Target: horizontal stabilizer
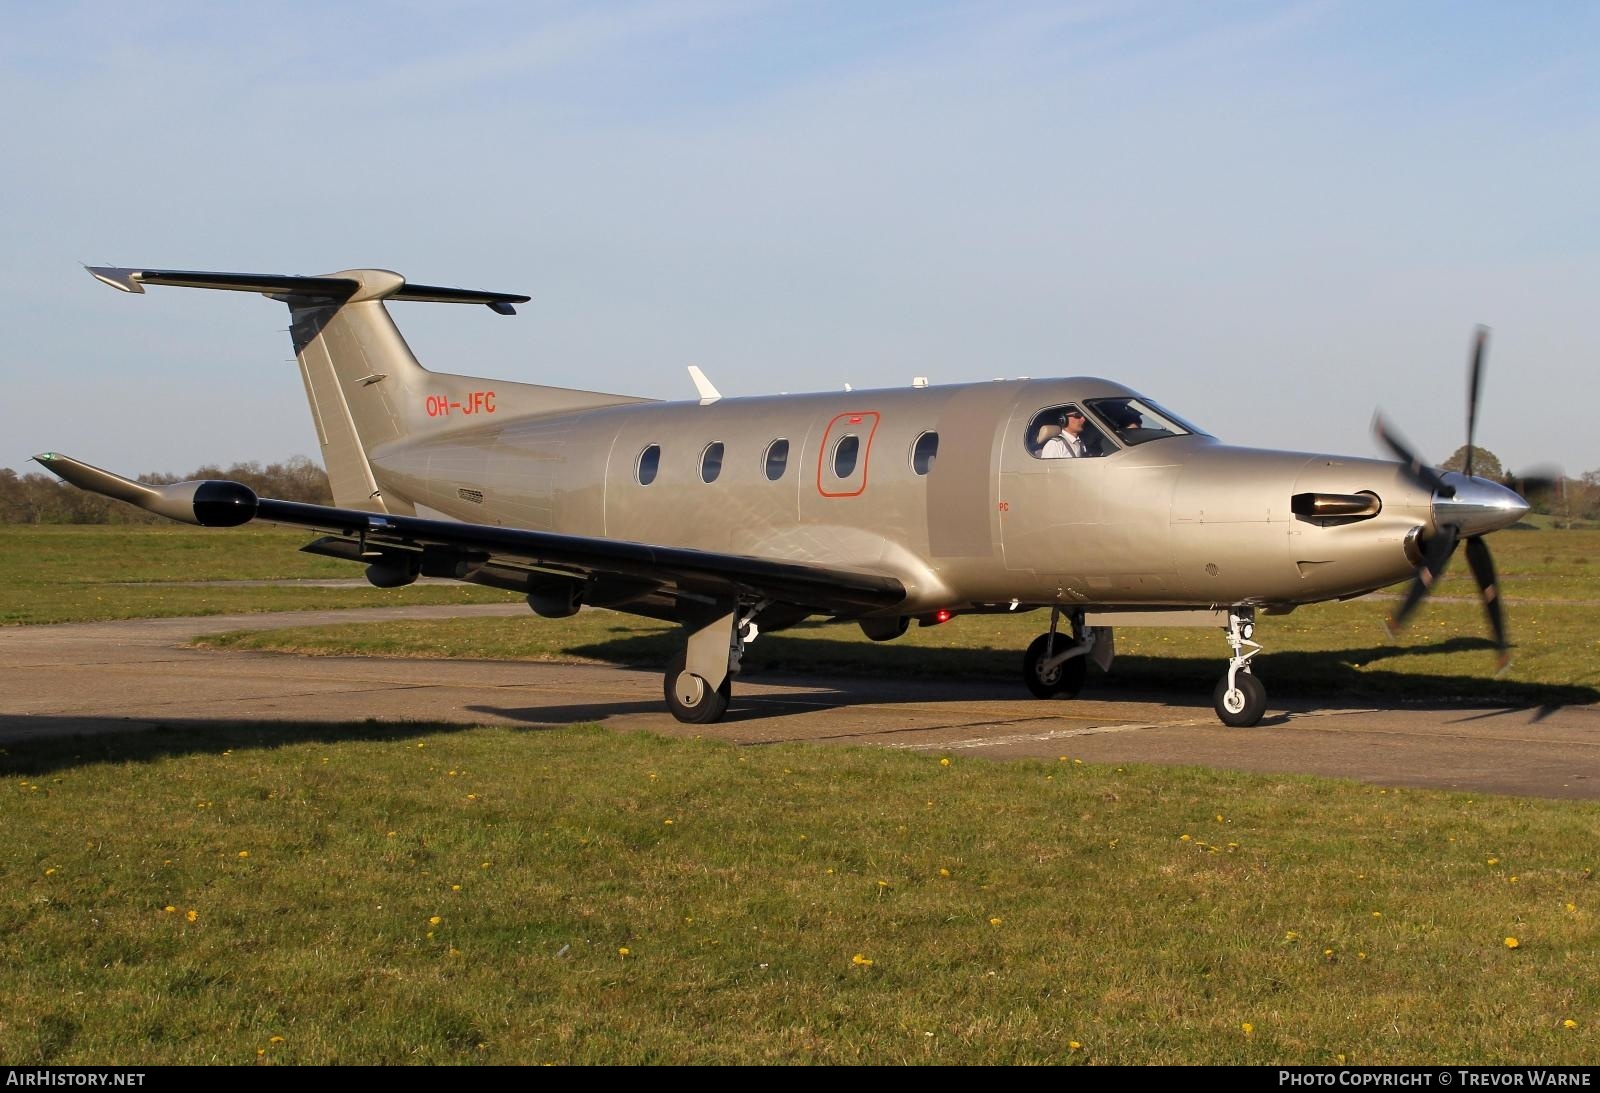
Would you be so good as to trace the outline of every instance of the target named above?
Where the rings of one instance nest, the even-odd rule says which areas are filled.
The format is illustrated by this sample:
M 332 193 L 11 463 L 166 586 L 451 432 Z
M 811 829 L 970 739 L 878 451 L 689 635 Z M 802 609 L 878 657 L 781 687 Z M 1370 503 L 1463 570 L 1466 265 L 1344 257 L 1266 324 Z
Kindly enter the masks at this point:
M 97 280 L 125 292 L 142 293 L 147 285 L 257 292 L 266 294 L 335 299 L 386 299 L 428 302 L 484 304 L 499 314 L 514 314 L 514 304 L 529 302 L 530 296 L 477 291 L 446 287 L 408 284 L 400 275 L 385 270 L 354 270 L 326 276 L 301 276 L 218 272 L 130 269 L 114 267 L 85 267 Z

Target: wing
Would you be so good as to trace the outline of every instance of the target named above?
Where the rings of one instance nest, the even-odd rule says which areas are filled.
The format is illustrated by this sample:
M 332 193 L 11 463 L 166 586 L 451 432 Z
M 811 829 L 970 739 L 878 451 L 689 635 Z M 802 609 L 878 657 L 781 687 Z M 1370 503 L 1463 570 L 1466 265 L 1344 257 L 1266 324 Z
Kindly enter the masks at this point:
M 326 533 L 304 550 L 368 564 L 375 583 L 405 584 L 419 575 L 448 577 L 527 593 L 534 608 L 545 614 L 570 614 L 580 602 L 663 615 L 679 595 L 709 599 L 754 598 L 792 605 L 813 613 L 850 614 L 897 605 L 906 599 L 906 588 L 893 576 L 833 566 L 452 521 L 388 515 L 257 497 L 247 486 L 226 480 L 158 485 L 141 484 L 54 452 L 35 457 L 45 468 L 78 487 L 118 499 L 178 521 L 207 526 L 236 526 L 256 519 Z

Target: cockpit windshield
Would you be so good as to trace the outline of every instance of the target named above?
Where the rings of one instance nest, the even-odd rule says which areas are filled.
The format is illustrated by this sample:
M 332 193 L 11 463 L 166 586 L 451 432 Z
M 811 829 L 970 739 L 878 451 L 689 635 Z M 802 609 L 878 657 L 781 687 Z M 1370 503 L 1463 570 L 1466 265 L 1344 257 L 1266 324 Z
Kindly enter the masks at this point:
M 1140 398 L 1119 397 L 1086 400 L 1087 408 L 1106 424 L 1108 432 L 1122 445 L 1131 446 L 1170 437 L 1194 434 L 1210 435 L 1175 415 L 1163 410 L 1154 403 Z

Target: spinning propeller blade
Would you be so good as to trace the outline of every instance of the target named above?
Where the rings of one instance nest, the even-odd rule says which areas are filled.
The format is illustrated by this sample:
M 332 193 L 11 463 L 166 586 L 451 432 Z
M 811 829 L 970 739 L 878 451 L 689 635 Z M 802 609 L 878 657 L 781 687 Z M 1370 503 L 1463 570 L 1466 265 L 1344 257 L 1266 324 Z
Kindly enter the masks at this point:
M 1456 546 L 1458 533 L 1455 525 L 1441 525 L 1433 537 L 1423 540 L 1423 560 L 1398 609 L 1386 621 L 1386 629 L 1392 637 L 1403 628 L 1422 600 L 1431 590 L 1441 576 Z
M 1425 463 L 1399 436 L 1381 413 L 1374 414 L 1373 427 L 1374 434 L 1405 466 L 1406 474 L 1420 485 L 1441 496 L 1451 497 L 1455 492 L 1433 468 Z
M 1473 351 L 1469 368 L 1469 377 L 1466 450 L 1464 465 L 1464 473 L 1471 478 L 1473 474 L 1475 425 L 1477 415 L 1483 359 L 1488 329 L 1481 325 L 1476 328 Z
M 1467 560 L 1480 591 L 1480 595 L 1486 611 L 1499 660 L 1499 669 L 1503 670 L 1509 664 L 1510 658 L 1502 601 L 1499 595 L 1495 568 L 1487 545 L 1482 537 L 1472 537 L 1467 540 L 1466 547 Z

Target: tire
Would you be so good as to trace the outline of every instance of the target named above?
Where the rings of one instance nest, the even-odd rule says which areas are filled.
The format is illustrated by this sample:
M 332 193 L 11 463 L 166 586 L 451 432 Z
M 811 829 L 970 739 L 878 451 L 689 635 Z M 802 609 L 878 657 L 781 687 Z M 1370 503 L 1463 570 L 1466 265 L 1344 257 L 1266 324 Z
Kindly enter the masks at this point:
M 1087 658 L 1083 656 L 1074 657 L 1049 670 L 1043 668 L 1050 642 L 1049 633 L 1038 636 L 1030 645 L 1023 658 L 1023 678 L 1028 689 L 1036 697 L 1042 699 L 1074 699 L 1081 691 L 1087 675 Z M 1072 638 L 1057 633 L 1056 638 L 1057 647 L 1070 642 Z
M 1230 727 L 1251 727 L 1259 722 L 1266 709 L 1266 691 L 1264 686 L 1252 673 L 1241 671 L 1235 674 L 1236 689 L 1230 692 L 1226 675 L 1220 680 L 1214 692 L 1214 708 L 1220 720 Z
M 725 678 L 720 688 L 712 689 L 702 677 L 686 671 L 686 653 L 679 653 L 670 661 L 664 677 L 664 693 L 668 709 L 678 721 L 690 724 L 710 724 L 718 721 L 725 715 L 731 695 L 731 676 Z

